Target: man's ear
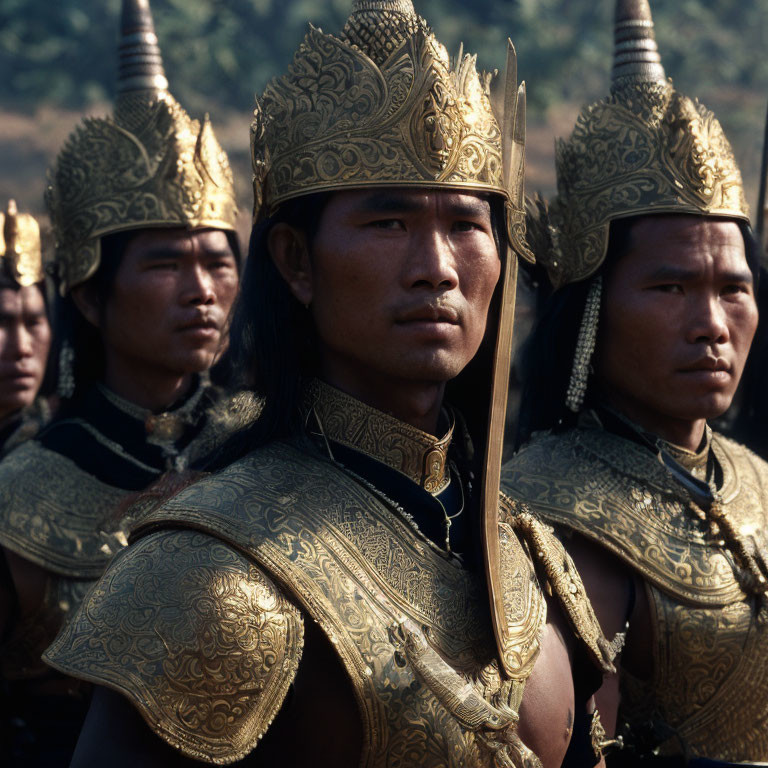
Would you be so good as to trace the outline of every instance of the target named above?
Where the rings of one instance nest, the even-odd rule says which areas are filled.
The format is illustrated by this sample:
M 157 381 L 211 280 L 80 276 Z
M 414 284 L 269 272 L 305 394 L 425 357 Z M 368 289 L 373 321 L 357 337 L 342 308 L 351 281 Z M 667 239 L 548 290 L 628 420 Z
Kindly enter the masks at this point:
M 100 328 L 100 323 L 101 309 L 100 304 L 94 295 L 94 292 L 86 282 L 85 284 L 80 284 L 72 288 L 71 295 L 73 301 L 78 309 L 88 322 L 96 328 Z
M 295 298 L 304 306 L 311 304 L 313 296 L 312 273 L 309 252 L 304 235 L 292 227 L 284 223 L 277 223 L 271 229 L 268 236 L 268 249 L 273 262 Z

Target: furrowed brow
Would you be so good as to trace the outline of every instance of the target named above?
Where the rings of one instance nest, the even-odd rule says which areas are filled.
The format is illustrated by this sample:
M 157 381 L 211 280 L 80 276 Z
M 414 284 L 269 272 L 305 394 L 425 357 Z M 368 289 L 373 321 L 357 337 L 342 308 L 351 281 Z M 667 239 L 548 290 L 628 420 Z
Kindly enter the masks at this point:
M 202 252 L 205 257 L 210 258 L 234 258 L 234 254 L 230 248 L 212 248 L 214 249 L 205 248 Z
M 409 195 L 386 191 L 372 193 L 362 198 L 356 207 L 360 213 L 383 214 L 412 213 L 425 209 L 426 203 L 419 198 Z
M 722 278 L 725 282 L 734 283 L 740 283 L 753 284 L 753 274 L 749 271 L 728 271 L 723 274 Z
M 472 198 L 459 201 L 450 204 L 449 211 L 454 217 L 465 217 L 469 218 L 482 217 L 490 213 L 490 203 L 486 200 L 479 198 Z
M 684 282 L 695 280 L 701 276 L 701 272 L 697 270 L 688 270 L 667 266 L 662 266 L 649 275 L 649 280 L 663 282 Z M 718 277 L 722 282 L 735 283 L 744 283 L 751 284 L 753 281 L 752 273 L 749 271 L 734 270 L 725 272 L 719 274 Z
M 648 277 L 649 280 L 656 281 L 683 282 L 693 280 L 700 276 L 700 272 L 696 270 L 688 270 L 667 266 L 662 266 L 652 272 Z
M 150 262 L 153 261 L 160 261 L 168 259 L 175 259 L 184 257 L 188 253 L 188 249 L 180 247 L 161 245 L 148 247 L 141 255 L 141 260 Z

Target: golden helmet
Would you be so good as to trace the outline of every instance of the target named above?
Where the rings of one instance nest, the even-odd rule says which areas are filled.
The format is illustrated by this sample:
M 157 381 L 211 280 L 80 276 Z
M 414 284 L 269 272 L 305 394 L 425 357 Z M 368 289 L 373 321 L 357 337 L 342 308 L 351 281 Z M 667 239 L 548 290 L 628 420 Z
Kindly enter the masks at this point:
M 514 51 L 510 46 L 503 113 L 498 120 L 491 107 L 491 75 L 476 70 L 476 57 L 461 53 L 453 62 L 424 19 L 416 14 L 411 0 L 357 0 L 340 36 L 329 35 L 312 26 L 297 51 L 286 75 L 273 79 L 257 102 L 252 125 L 252 159 L 254 174 L 254 220 L 268 215 L 285 200 L 318 192 L 376 186 L 413 186 L 489 192 L 503 196 L 507 202 L 509 239 L 516 252 L 531 259 L 524 237 L 523 175 L 525 102 L 524 87 L 517 87 Z
M 618 219 L 660 213 L 675 213 L 725 217 L 749 221 L 749 214 L 740 174 L 730 145 L 714 113 L 677 91 L 666 77 L 658 52 L 648 0 L 616 0 L 615 49 L 610 96 L 582 110 L 570 139 L 556 142 L 557 195 L 549 208 L 549 232 L 552 247 L 536 255 L 546 266 L 555 287 L 588 278 L 596 272 L 606 257 L 610 222 Z
M 30 286 L 42 281 L 44 277 L 39 224 L 30 214 L 19 214 L 14 200 L 9 200 L 6 210 L 0 213 L 0 257 L 4 274 L 22 287 Z
M 173 227 L 209 227 L 234 231 L 237 212 L 232 175 L 226 155 L 216 139 L 207 115 L 202 122 L 191 119 L 169 92 L 148 0 L 123 0 L 117 95 L 113 117 L 85 119 L 67 140 L 49 176 L 46 199 L 56 238 L 55 262 L 62 295 L 94 274 L 100 263 L 100 237 L 138 228 Z

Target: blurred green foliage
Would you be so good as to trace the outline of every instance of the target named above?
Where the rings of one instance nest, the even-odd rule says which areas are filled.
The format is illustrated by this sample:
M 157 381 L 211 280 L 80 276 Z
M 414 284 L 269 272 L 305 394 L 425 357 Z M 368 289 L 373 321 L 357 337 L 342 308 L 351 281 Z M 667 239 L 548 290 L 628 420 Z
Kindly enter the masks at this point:
M 271 76 L 284 71 L 310 20 L 327 31 L 339 31 L 352 3 L 347 0 L 154 0 L 153 9 L 171 88 L 189 109 L 224 107 L 246 110 Z M 488 69 L 503 66 L 505 37 L 510 36 L 518 49 L 520 75 L 527 80 L 533 117 L 558 101 L 582 101 L 602 94 L 607 87 L 611 45 L 612 0 L 416 0 L 416 5 L 452 52 L 463 38 L 467 50 L 479 52 L 479 64 Z M 120 0 L 0 0 L 0 102 L 16 109 L 31 109 L 43 102 L 54 106 L 81 109 L 111 96 L 116 67 L 115 51 Z M 716 89 L 746 89 L 768 93 L 768 58 L 763 54 L 768 35 L 768 0 L 651 0 L 659 43 L 667 70 L 683 90 L 702 95 Z

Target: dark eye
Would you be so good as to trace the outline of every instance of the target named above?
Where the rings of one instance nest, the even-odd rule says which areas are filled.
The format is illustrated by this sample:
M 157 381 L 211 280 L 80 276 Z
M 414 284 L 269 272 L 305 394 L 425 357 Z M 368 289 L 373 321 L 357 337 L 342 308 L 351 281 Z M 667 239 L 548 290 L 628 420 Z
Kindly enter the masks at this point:
M 456 221 L 453 226 L 454 231 L 463 232 L 467 232 L 482 229 L 481 225 L 476 222 L 470 221 Z
M 745 294 L 749 292 L 747 285 L 743 284 L 730 284 L 725 286 L 724 286 L 721 293 L 724 295 L 734 295 Z
M 669 283 L 671 284 L 660 284 L 652 287 L 651 289 L 659 292 L 673 294 L 683 294 L 683 288 L 681 284 Z
M 178 266 L 176 262 L 172 261 L 160 261 L 156 262 L 150 262 L 147 267 L 148 270 L 155 271 L 173 271 L 177 270 Z
M 377 229 L 388 230 L 402 230 L 405 228 L 403 222 L 398 219 L 381 219 L 370 222 L 369 226 Z
M 216 259 L 209 263 L 209 269 L 216 270 L 221 270 L 234 268 L 234 265 L 231 260 L 227 259 Z

